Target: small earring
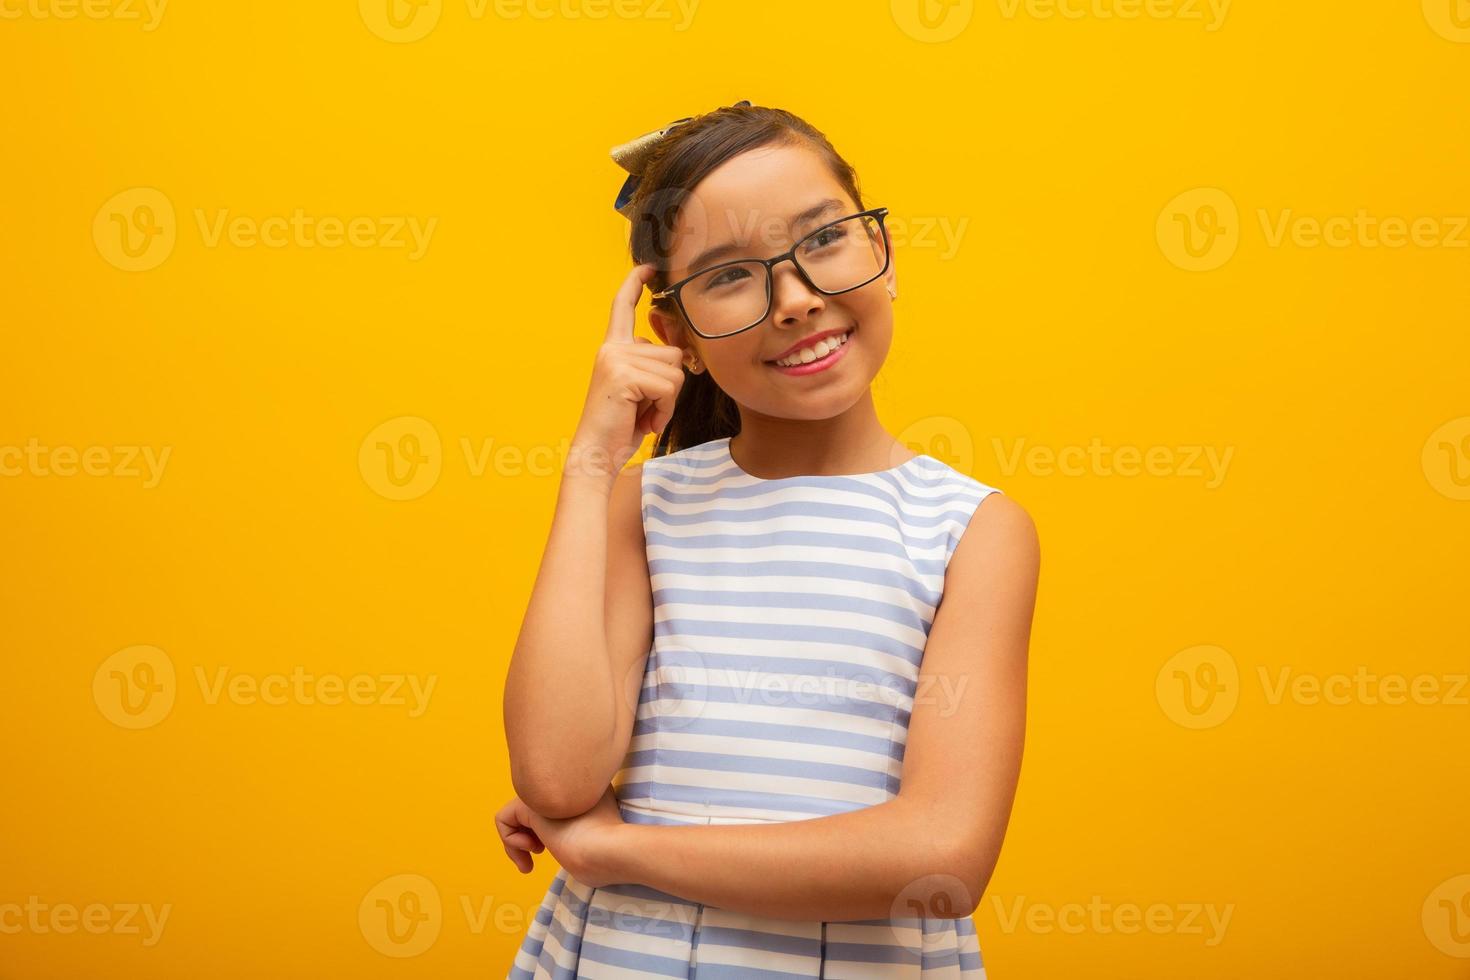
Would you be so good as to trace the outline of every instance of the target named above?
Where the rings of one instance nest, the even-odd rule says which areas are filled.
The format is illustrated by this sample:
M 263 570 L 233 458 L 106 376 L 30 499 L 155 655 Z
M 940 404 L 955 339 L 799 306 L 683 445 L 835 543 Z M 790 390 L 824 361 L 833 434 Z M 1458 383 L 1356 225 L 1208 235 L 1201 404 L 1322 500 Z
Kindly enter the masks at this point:
M 896 287 L 891 284 L 886 288 L 891 299 L 896 299 Z
M 700 363 L 698 358 L 690 358 L 687 363 L 687 366 L 691 373 L 699 373 Z

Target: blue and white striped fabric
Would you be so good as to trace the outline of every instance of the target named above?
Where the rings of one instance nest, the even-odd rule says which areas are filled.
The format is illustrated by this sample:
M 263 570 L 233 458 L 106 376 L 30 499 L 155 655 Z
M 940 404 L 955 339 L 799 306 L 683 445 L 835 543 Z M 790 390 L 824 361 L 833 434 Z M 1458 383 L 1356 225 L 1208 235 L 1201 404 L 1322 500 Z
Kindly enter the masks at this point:
M 654 612 L 654 634 L 631 745 L 614 783 L 625 821 L 656 824 L 732 824 L 809 819 L 874 805 L 896 796 L 921 659 L 951 556 L 980 501 L 996 490 L 925 454 L 877 473 L 759 479 L 739 469 L 722 438 L 643 462 L 642 507 Z M 913 917 L 841 922 L 797 921 L 731 913 L 640 885 L 589 887 L 558 871 L 520 947 L 507 980 L 668 977 L 728 980 L 739 978 L 907 978 L 981 980 L 985 977 L 973 918 Z

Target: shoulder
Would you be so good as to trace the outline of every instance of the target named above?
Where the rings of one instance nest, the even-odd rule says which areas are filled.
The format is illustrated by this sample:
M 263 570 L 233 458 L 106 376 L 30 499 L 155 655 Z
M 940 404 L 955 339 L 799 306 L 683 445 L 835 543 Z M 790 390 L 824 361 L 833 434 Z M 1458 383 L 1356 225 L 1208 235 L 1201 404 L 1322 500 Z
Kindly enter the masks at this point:
M 1034 544 L 1039 551 L 1039 537 L 1034 520 L 1022 504 L 993 488 L 988 492 L 977 507 L 970 528 L 981 530 L 981 535 L 1002 538 L 1018 544 L 1025 543 Z
M 687 447 L 677 451 L 658 456 L 650 456 L 638 462 L 626 465 L 620 473 L 618 478 L 634 483 L 641 483 L 644 474 L 653 475 L 666 475 L 696 458 L 695 452 L 702 447 Z
M 639 462 L 627 465 L 620 471 L 612 491 L 614 507 L 628 510 L 645 518 L 649 504 L 656 506 L 672 501 L 718 461 L 717 454 L 709 442 L 657 456 L 649 457 Z
M 722 458 L 717 445 L 711 441 L 645 459 L 635 467 L 629 466 L 627 470 L 636 470 L 640 481 L 652 492 L 657 493 L 660 488 L 675 489 L 690 483 L 698 483 L 701 479 L 719 469 Z
M 956 468 L 946 461 L 926 454 L 911 458 L 910 463 L 905 465 L 908 486 L 912 488 L 918 496 L 953 501 L 970 501 L 976 504 L 990 496 L 999 496 L 1003 492 L 998 488 L 987 484 Z
M 949 553 L 945 569 L 945 590 L 976 588 L 986 591 L 994 587 L 994 575 L 1004 575 L 1017 580 L 1035 582 L 1039 567 L 1039 536 L 1034 522 L 1025 507 L 996 487 L 983 482 L 932 456 L 926 471 L 933 492 L 941 496 L 952 517 Z
M 955 586 L 962 588 L 977 583 L 984 587 L 993 586 L 1001 577 L 1022 585 L 1029 583 L 1033 586 L 1038 576 L 1040 555 L 1039 536 L 1034 520 L 1020 503 L 993 488 L 988 492 L 976 507 L 967 527 L 954 550 L 947 572 L 946 591 Z
M 970 529 L 977 521 L 995 522 L 997 512 L 1005 512 L 999 520 L 1014 519 L 1017 514 L 1024 516 L 1025 510 L 1012 501 L 998 488 L 985 483 L 933 456 L 926 456 L 920 465 L 909 472 L 906 504 L 914 506 L 919 513 L 939 513 L 949 533 L 946 564 L 953 559 L 961 543 L 972 536 Z

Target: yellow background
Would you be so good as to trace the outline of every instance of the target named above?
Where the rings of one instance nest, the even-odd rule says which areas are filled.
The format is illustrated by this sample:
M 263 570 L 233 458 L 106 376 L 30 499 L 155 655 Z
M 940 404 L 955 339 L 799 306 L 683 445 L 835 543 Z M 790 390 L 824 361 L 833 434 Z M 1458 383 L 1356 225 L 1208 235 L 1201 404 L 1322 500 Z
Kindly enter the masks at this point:
M 161 940 L 125 932 L 0 931 L 0 977 L 502 977 L 554 867 L 519 876 L 500 850 L 490 816 L 511 795 L 501 723 L 501 683 L 553 510 L 558 455 L 574 428 L 611 297 L 628 264 L 609 147 L 679 117 L 745 98 L 805 115 L 859 168 L 869 204 L 893 209 L 899 281 L 896 343 L 874 391 L 889 429 L 1021 501 L 1035 516 L 1044 546 L 1023 779 L 1001 861 L 976 920 L 991 978 L 1470 977 L 1467 721 L 1465 600 L 1470 460 L 1470 232 L 1465 231 L 1470 10 L 1444 3 L 1235 2 L 1220 21 L 1202 1 L 1075 0 L 1051 16 L 1041 2 L 813 4 L 702 0 L 687 20 L 672 1 L 398 4 L 399 29 L 376 3 L 170 3 L 151 28 L 142 3 L 0 0 L 2 447 L 95 448 L 93 475 L 23 460 L 0 479 L 0 782 L 0 903 L 170 907 Z M 222 212 L 256 221 L 297 212 L 313 217 L 435 220 L 427 251 L 290 239 L 279 249 L 205 235 Z M 434 678 L 428 708 L 207 695 L 198 677 L 291 675 Z M 1440 695 L 1394 706 L 1354 687 L 1341 705 L 1274 691 L 1282 673 L 1322 680 L 1358 673 L 1435 679 Z M 1088 905 L 1229 909 L 1228 929 L 1119 931 L 1111 912 L 1064 929 Z M 129 729 L 112 684 L 145 657 L 174 668 L 166 716 Z M 1319 246 L 1296 220 L 1352 217 L 1423 223 L 1421 242 L 1390 248 L 1368 231 Z M 412 891 L 426 919 L 410 944 L 383 938 L 373 910 Z M 116 220 L 157 229 L 153 268 L 127 272 Z M 1130 476 L 1081 454 L 1094 442 L 1111 453 L 1156 449 L 1153 471 Z M 419 435 L 417 484 L 394 485 L 376 443 L 411 449 Z M 113 446 L 171 453 L 155 486 L 147 483 Z M 175 214 L 140 214 L 134 188 L 154 188 Z M 1207 447 L 1230 457 L 1215 481 L 1189 456 Z

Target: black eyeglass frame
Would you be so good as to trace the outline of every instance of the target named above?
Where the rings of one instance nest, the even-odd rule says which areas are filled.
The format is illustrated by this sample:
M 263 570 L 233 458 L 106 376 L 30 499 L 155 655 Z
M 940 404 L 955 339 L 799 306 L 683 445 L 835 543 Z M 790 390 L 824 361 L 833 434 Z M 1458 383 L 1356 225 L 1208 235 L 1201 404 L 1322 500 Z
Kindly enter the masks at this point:
M 890 209 L 878 207 L 837 218 L 820 226 L 798 240 L 788 251 L 767 259 L 746 258 L 729 260 L 700 270 L 652 295 L 652 299 L 659 299 L 672 295 L 685 320 L 697 335 L 705 339 L 721 339 L 735 335 L 758 326 L 770 314 L 773 300 L 774 266 L 789 259 L 805 283 L 821 295 L 839 295 L 867 285 L 885 274 L 891 265 L 892 254 L 884 220 Z M 806 242 L 832 226 L 857 217 L 876 217 L 880 231 L 883 235 L 884 255 L 884 266 L 869 279 L 850 287 L 832 291 L 824 290 L 816 285 L 796 257 L 797 250 Z M 681 292 L 684 285 L 719 269 L 757 262 L 765 267 L 766 306 L 761 316 L 749 325 L 730 332 L 714 335 L 704 333 L 694 323 L 683 303 Z

